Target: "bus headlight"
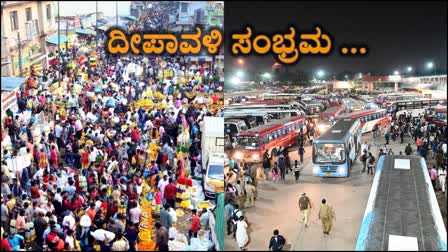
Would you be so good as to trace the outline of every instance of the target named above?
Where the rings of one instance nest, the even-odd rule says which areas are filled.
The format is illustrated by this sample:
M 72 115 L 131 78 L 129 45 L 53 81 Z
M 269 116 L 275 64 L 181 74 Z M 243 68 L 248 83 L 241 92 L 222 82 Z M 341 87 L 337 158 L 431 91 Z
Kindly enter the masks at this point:
M 237 159 L 242 159 L 243 158 L 243 154 L 241 152 L 237 152 L 234 154 L 234 158 Z
M 253 154 L 252 157 L 254 159 L 258 159 L 261 157 L 257 154 Z
M 319 167 L 320 166 L 313 166 L 313 174 L 318 174 L 320 172 Z
M 327 129 L 327 126 L 322 124 L 319 124 L 318 126 L 318 130 L 321 134 L 322 133 Z
M 345 167 L 339 167 L 338 169 L 338 173 L 343 174 L 345 174 Z

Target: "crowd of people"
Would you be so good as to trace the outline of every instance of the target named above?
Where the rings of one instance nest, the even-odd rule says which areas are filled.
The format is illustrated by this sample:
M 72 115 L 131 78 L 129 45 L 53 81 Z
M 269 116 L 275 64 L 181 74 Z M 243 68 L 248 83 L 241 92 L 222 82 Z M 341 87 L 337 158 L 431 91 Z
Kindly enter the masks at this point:
M 15 251 L 27 247 L 56 251 L 105 250 L 120 251 L 137 249 L 139 226 L 142 216 L 141 205 L 142 199 L 149 199 L 159 223 L 155 223 L 156 232 L 152 238 L 159 250 L 168 249 L 168 232 L 175 217 L 164 212 L 179 208 L 179 195 L 184 192 L 178 184 L 191 177 L 201 164 L 201 127 L 204 116 L 222 116 L 222 82 L 204 65 L 193 66 L 182 57 L 166 57 L 138 56 L 118 57 L 106 55 L 103 50 L 90 45 L 73 46 L 59 52 L 61 60 L 51 60 L 49 66 L 40 73 L 32 69 L 18 97 L 18 111 L 10 111 L 2 123 L 2 171 L 1 199 L 2 249 Z M 205 218 L 210 212 L 206 209 L 200 209 L 192 215 L 204 216 L 199 223 L 194 216 L 189 235 L 196 237 L 200 227 L 206 227 Z M 88 235 L 97 230 L 106 230 L 115 234 L 114 240 Z

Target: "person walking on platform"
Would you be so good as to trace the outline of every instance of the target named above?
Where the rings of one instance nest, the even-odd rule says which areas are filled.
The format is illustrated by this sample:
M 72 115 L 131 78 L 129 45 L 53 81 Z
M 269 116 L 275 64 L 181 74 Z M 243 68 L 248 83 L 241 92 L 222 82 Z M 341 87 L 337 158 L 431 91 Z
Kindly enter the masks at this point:
M 438 171 L 438 174 L 439 182 L 442 192 L 445 192 L 445 187 L 446 175 L 446 171 L 444 167 L 440 167 Z
M 333 219 L 334 221 L 336 220 L 334 212 L 332 208 L 327 204 L 326 203 L 326 199 L 322 199 L 322 203 L 318 214 L 318 218 L 321 220 L 323 228 L 323 233 L 329 235 L 330 230 L 331 231 Z
M 437 178 L 437 172 L 435 168 L 435 166 L 434 166 L 430 169 L 429 173 L 432 185 L 434 190 L 435 190 L 435 186 Z
M 300 145 L 299 149 L 298 150 L 300 158 L 300 162 L 303 163 L 303 158 L 305 151 L 304 147 L 302 146 L 304 145 Z
M 369 155 L 367 161 L 368 162 L 367 169 L 367 174 L 373 175 L 374 174 L 373 171 L 373 165 L 375 161 L 375 159 L 371 152 L 369 152 Z
M 305 227 L 308 227 L 308 220 L 311 212 L 312 206 L 311 202 L 308 196 L 307 197 L 305 193 L 302 193 L 302 195 L 299 199 L 299 208 L 300 210 L 303 214 L 303 220 L 305 224 Z
M 298 182 L 300 175 L 301 170 L 301 166 L 298 162 L 298 160 L 295 160 L 295 162 L 293 170 L 295 178 L 296 183 L 298 183 Z
M 409 142 L 408 144 L 405 148 L 405 151 L 404 151 L 406 155 L 411 155 L 413 153 L 412 148 Z
M 367 159 L 368 157 L 366 148 L 365 150 L 364 148 L 363 153 L 360 158 L 361 162 L 362 162 L 363 168 L 361 172 L 364 173 L 366 169 L 367 165 Z
M 269 171 L 271 167 L 271 158 L 268 153 L 268 151 L 267 149 L 263 155 L 263 166 L 264 174 L 266 178 L 266 180 L 269 180 Z
M 286 242 L 285 238 L 281 235 L 280 235 L 278 230 L 274 230 L 273 234 L 274 236 L 270 238 L 269 249 L 271 251 L 282 251 L 283 248 Z

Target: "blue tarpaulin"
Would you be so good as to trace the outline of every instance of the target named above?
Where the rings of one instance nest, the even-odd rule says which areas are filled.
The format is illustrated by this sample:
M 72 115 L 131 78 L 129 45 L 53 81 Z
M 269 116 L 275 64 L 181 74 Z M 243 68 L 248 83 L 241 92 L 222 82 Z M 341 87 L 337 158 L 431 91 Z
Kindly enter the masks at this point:
M 82 34 L 85 35 L 93 35 L 94 33 L 94 31 L 89 29 L 76 29 L 76 33 Z
M 1 91 L 12 91 L 16 89 L 18 87 L 25 82 L 26 78 L 18 77 L 1 77 Z
M 46 40 L 47 43 L 49 43 L 53 44 L 58 45 L 58 37 L 56 36 L 52 38 Z M 68 37 L 64 35 L 60 35 L 60 39 L 59 43 L 62 44 L 68 41 L 69 38 Z

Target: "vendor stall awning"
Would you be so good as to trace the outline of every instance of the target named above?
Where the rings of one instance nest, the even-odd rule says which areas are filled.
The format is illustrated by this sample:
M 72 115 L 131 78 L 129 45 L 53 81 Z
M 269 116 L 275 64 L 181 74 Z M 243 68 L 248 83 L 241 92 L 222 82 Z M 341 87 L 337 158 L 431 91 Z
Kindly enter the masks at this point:
M 16 77 L 1 77 L 1 91 L 12 91 L 14 90 L 18 87 L 25 82 L 26 78 Z
M 58 37 L 56 36 L 52 38 L 46 40 L 47 43 L 49 43 L 53 44 L 58 45 Z M 60 35 L 59 44 L 62 44 L 68 41 L 68 37 L 64 35 Z
M 137 21 L 138 19 L 135 17 L 131 15 L 129 15 L 125 17 L 131 20 Z
M 107 31 L 110 27 L 106 25 L 102 25 L 98 27 L 97 28 L 97 29 L 105 31 Z
M 76 33 L 86 35 L 94 35 L 95 33 L 95 31 L 88 29 L 76 29 Z

